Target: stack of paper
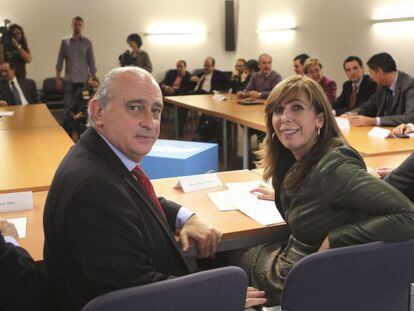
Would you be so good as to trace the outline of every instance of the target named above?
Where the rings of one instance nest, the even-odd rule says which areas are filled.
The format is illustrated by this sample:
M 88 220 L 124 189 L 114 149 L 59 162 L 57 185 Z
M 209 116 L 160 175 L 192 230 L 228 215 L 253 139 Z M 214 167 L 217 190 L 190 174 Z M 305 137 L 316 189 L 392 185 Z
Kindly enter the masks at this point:
M 253 194 L 250 191 L 260 186 L 261 181 L 253 181 L 255 182 L 232 183 L 225 184 L 230 189 L 217 192 L 212 192 L 208 194 L 210 198 L 220 211 L 238 210 L 263 225 L 269 225 L 279 223 L 283 223 L 284 221 L 276 207 L 274 201 L 260 200 Z

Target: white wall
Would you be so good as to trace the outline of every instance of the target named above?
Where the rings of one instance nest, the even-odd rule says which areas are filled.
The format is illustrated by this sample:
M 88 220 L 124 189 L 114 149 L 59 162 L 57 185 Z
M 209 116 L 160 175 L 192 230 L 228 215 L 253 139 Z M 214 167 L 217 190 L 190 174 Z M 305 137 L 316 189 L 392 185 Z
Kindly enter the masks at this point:
M 145 33 L 152 24 L 164 21 L 168 22 L 186 20 L 204 25 L 208 33 L 205 41 L 197 44 L 187 44 L 163 45 L 152 42 L 149 37 L 143 37 L 144 43 L 143 49 L 149 52 L 154 66 L 154 74 L 159 80 L 165 71 L 174 66 L 176 60 L 182 58 L 187 60 L 189 69 L 201 68 L 204 57 L 210 55 L 216 58 L 218 69 L 231 70 L 236 57 L 255 58 L 259 53 L 267 52 L 274 56 L 274 67 L 285 77 L 292 73 L 291 58 L 300 53 L 305 52 L 321 59 L 326 75 L 336 80 L 340 86 L 345 78 L 342 68 L 342 62 L 345 57 L 351 54 L 359 55 L 365 61 L 374 53 L 388 50 L 395 58 L 399 68 L 414 75 L 414 66 L 412 60 L 414 48 L 414 28 L 400 27 L 396 35 L 377 34 L 369 21 L 383 7 L 388 14 L 394 10 L 414 16 L 414 1 L 400 0 L 239 0 L 237 52 L 224 52 L 224 0 L 74 0 L 70 1 L 56 0 L 0 0 L 0 18 L 8 18 L 24 27 L 34 59 L 28 66 L 29 75 L 39 83 L 43 78 L 55 75 L 54 67 L 61 37 L 70 33 L 70 23 L 72 16 L 82 15 L 86 22 L 85 35 L 93 41 L 99 77 L 118 64 L 116 59 L 127 47 L 125 40 L 128 34 L 134 32 Z M 273 17 L 276 21 L 286 16 L 292 16 L 298 27 L 291 40 L 263 43 L 256 32 L 261 19 Z

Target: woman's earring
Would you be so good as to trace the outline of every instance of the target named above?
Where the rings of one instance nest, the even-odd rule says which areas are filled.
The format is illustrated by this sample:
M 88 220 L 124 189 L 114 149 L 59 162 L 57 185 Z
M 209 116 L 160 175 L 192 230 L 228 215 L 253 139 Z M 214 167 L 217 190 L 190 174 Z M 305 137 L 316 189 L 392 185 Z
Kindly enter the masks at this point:
M 319 137 L 320 133 L 320 129 L 321 130 L 318 126 L 317 130 L 317 134 Z
M 275 133 L 273 133 L 272 136 L 272 140 L 275 140 Z

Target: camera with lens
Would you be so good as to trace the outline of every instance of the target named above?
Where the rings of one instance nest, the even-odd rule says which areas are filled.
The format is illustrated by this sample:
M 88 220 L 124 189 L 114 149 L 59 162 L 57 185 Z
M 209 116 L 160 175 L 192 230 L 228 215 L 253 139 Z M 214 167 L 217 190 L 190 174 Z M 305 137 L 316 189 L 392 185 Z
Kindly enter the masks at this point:
M 8 23 L 9 25 L 10 21 L 9 19 L 5 19 L 4 21 L 4 25 L 2 26 L 0 26 L 0 44 L 4 44 L 8 41 L 11 41 L 11 35 L 8 28 Z
M 121 67 L 128 66 L 134 65 L 135 61 L 135 59 L 130 51 L 127 50 L 122 54 L 118 57 Z

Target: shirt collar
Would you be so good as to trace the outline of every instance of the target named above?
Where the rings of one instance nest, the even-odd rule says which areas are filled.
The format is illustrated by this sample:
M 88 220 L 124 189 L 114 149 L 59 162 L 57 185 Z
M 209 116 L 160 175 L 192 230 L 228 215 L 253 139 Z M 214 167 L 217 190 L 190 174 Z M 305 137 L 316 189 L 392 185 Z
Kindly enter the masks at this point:
M 357 86 L 359 88 L 361 84 L 364 77 L 363 75 L 360 79 L 355 82 L 352 83 Z
M 390 87 L 388 88 L 394 92 L 395 91 L 398 78 L 398 71 L 396 71 L 396 75 L 394 80 Z
M 126 156 L 118 149 L 114 146 L 102 135 L 98 133 L 117 156 L 128 170 L 129 171 L 131 171 L 139 164 L 134 161 L 133 161 Z
M 8 81 L 9 84 L 13 83 L 12 82 L 16 85 L 18 83 L 16 75 L 13 79 Z

